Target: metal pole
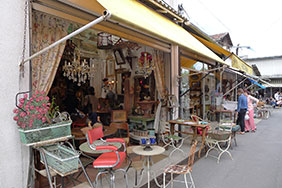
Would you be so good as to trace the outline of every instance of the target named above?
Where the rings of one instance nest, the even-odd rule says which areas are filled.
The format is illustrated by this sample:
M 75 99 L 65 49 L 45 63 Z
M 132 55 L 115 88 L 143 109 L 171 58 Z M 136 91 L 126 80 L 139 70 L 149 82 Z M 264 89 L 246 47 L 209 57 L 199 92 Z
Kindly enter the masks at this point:
M 238 87 L 236 86 L 238 86 L 246 80 L 248 78 L 246 78 L 243 80 L 231 89 L 224 94 L 223 96 L 227 95 L 229 93 L 236 88 Z
M 103 15 L 89 23 L 80 28 L 68 35 L 57 41 L 43 49 L 38 52 L 37 52 L 31 56 L 23 60 L 20 64 L 21 67 L 25 62 L 26 62 L 38 56 L 52 48 L 67 40 L 91 27 L 99 23 L 104 20 L 108 19 L 111 15 L 109 11 L 105 10 L 103 13 Z
M 205 100 L 205 79 L 204 77 L 202 84 L 202 93 L 203 93 L 202 97 L 203 105 L 202 103 L 203 107 L 202 105 L 203 111 L 203 119 L 207 118 L 206 117 L 205 110 L 206 112 L 205 107 L 206 107 Z M 203 62 L 203 72 L 204 70 L 205 65 Z

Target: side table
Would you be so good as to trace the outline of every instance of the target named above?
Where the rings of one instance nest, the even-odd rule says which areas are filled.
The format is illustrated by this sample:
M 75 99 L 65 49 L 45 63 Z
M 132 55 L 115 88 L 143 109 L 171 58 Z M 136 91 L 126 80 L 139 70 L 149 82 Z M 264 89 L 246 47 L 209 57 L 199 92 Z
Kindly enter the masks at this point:
M 150 173 L 151 175 L 150 163 L 152 163 L 153 165 L 152 156 L 162 154 L 165 150 L 166 149 L 160 146 L 152 146 L 151 145 L 152 149 L 151 151 L 145 151 L 144 148 L 146 146 L 134 146 L 133 148 L 133 152 L 137 154 L 137 155 L 141 155 L 145 157 L 144 164 L 143 162 L 144 171 L 142 172 L 142 176 L 139 181 L 139 184 L 135 187 L 138 187 L 141 182 L 143 177 L 143 173 L 146 169 L 147 172 L 148 186 L 148 188 L 150 188 Z M 156 183 L 159 186 L 157 181 L 154 176 L 154 178 Z

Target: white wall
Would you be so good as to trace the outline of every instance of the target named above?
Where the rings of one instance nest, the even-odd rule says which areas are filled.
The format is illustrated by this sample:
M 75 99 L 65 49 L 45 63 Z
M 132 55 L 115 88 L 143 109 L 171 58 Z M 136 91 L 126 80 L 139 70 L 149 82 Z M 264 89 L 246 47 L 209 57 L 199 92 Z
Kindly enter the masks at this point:
M 21 85 L 19 83 L 19 67 L 18 65 L 21 58 L 23 41 L 23 36 L 24 0 L 13 0 L 11 1 L 1 1 L 0 8 L 0 52 L 1 61 L 0 64 L 0 83 L 1 93 L 0 102 L 1 106 L 0 121 L 0 152 L 1 150 L 0 159 L 0 188 L 19 188 L 26 187 L 28 158 L 29 158 L 28 151 L 28 147 L 23 146 L 20 142 L 16 124 L 13 118 L 13 113 L 12 111 L 15 107 L 15 96 L 21 87 L 24 91 L 28 86 L 29 74 L 26 73 Z M 25 70 L 28 70 L 28 65 L 26 65 Z
M 266 59 L 250 60 L 246 60 L 246 62 L 252 65 L 252 64 L 256 64 L 262 76 L 267 76 L 282 75 L 282 58 L 269 58 L 271 59 Z

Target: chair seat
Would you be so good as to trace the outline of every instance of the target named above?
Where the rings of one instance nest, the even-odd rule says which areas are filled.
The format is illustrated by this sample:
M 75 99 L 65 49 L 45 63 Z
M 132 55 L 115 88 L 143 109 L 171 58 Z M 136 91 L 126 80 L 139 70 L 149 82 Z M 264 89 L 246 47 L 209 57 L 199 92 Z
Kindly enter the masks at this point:
M 108 152 L 101 154 L 93 163 L 93 167 L 96 168 L 107 166 L 113 166 L 117 161 L 117 156 L 115 152 Z M 117 166 L 114 167 L 118 167 L 122 164 L 126 157 L 126 153 L 124 152 L 118 152 L 119 156 L 119 162 Z
M 170 165 L 172 166 L 168 166 L 165 170 L 165 173 L 169 173 L 180 174 L 187 172 L 188 168 L 187 170 L 187 165 Z
M 184 139 L 176 135 L 170 135 L 168 136 L 167 137 L 167 138 L 172 139 L 178 141 L 176 140 Z
M 236 132 L 240 129 L 240 125 L 236 125 L 232 127 L 232 132 Z

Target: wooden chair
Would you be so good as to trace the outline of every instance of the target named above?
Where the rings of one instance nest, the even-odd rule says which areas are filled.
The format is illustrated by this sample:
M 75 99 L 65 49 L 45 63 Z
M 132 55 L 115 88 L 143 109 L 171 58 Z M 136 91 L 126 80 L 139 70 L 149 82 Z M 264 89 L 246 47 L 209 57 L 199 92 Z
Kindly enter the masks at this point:
M 195 185 L 192 176 L 192 169 L 194 161 L 194 157 L 197 143 L 197 141 L 195 141 L 190 150 L 189 154 L 188 161 L 187 165 L 171 165 L 167 167 L 164 171 L 163 176 L 163 187 L 165 188 L 166 186 L 166 181 L 165 183 L 166 178 L 166 174 L 171 174 L 171 179 L 169 183 L 171 183 L 171 187 L 173 187 L 173 182 L 177 182 L 185 183 L 186 188 L 187 188 L 191 187 L 188 185 L 190 184 L 192 188 L 195 188 Z M 184 178 L 184 182 L 183 181 L 173 180 L 173 174 L 179 174 L 179 175 L 183 174 Z M 190 182 L 187 181 L 187 174 L 189 174 L 190 178 Z

